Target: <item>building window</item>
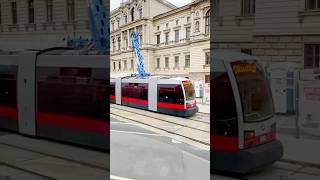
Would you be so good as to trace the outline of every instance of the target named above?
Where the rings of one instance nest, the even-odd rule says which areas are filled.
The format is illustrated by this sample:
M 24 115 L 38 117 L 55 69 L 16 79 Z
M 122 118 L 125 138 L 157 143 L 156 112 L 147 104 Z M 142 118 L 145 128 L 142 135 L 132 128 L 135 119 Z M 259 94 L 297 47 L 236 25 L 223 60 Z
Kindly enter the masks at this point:
M 210 52 L 205 52 L 205 65 L 210 65 Z
M 195 32 L 199 32 L 200 30 L 199 29 L 200 25 L 199 21 L 196 21 L 195 24 Z
M 241 52 L 247 54 L 252 55 L 252 49 L 241 49 Z
M 46 3 L 46 8 L 47 22 L 52 22 L 53 20 L 53 0 L 47 0 Z
M 186 27 L 186 40 L 190 40 L 191 27 L 190 29 L 190 27 Z
M 121 69 L 121 61 L 119 61 L 118 64 L 119 69 L 117 70 L 121 71 L 122 67 Z
M 160 26 L 157 26 L 157 30 L 160 30 Z
M 118 18 L 117 22 L 117 26 L 119 29 L 120 25 L 120 20 Z
M 165 33 L 165 44 L 167 45 L 169 42 L 169 32 Z
M 157 69 L 160 69 L 160 58 L 157 58 L 157 63 L 156 61 L 157 65 Z
M 127 16 L 128 15 L 124 15 L 124 20 L 126 25 L 128 21 Z
M 113 69 L 115 72 L 116 68 L 116 62 L 113 62 Z
M 127 70 L 127 60 L 124 60 L 124 70 Z
M 190 22 L 190 16 L 187 17 L 187 22 Z
M 131 69 L 134 69 L 134 62 L 132 58 L 131 61 Z
M 179 41 L 179 30 L 175 30 L 175 42 L 178 43 Z
M 17 24 L 17 6 L 16 2 L 11 2 L 11 10 L 12 20 L 12 24 Z
M 126 32 L 122 33 L 125 35 L 123 35 L 125 43 L 125 48 L 129 47 L 128 46 L 128 38 Z
M 320 0 L 306 0 L 305 3 L 306 10 L 309 10 L 320 9 Z
M 113 51 L 117 50 L 116 49 L 115 39 L 113 37 L 112 42 Z
M 307 44 L 306 46 L 305 44 L 304 55 L 304 67 L 307 68 L 319 68 L 320 61 L 319 56 L 320 58 L 320 44 Z
M 139 18 L 142 19 L 143 12 L 141 7 L 139 10 Z
M 142 46 L 143 42 L 143 37 L 141 33 L 140 32 L 139 39 L 139 46 Z
M 75 21 L 75 1 L 73 0 L 67 0 L 67 18 L 68 22 L 72 22 Z
M 242 16 L 253 16 L 255 13 L 255 0 L 242 0 Z
M 205 83 L 210 83 L 210 75 L 205 75 Z
M 176 25 L 180 24 L 179 23 L 179 20 L 176 20 Z
M 28 0 L 28 16 L 29 20 L 28 18 L 29 21 L 27 22 L 31 23 L 29 24 L 34 23 L 34 1 L 32 0 Z
M 185 58 L 185 67 L 188 68 L 190 67 L 190 55 L 186 55 Z
M 134 8 L 132 8 L 131 11 L 131 20 L 133 23 L 134 19 Z
M 210 33 L 210 10 L 208 10 L 205 16 L 205 34 L 206 34 Z
M 112 22 L 111 25 L 111 29 L 113 32 L 114 28 L 114 22 Z
M 160 44 L 160 34 L 158 35 L 156 35 L 157 40 L 157 44 Z
M 175 56 L 175 68 L 178 68 L 179 66 L 179 56 Z
M 118 37 L 118 49 L 120 52 L 121 48 L 121 39 L 122 38 Z
M 169 68 L 169 57 L 165 57 L 165 68 Z
M 168 28 L 168 23 L 166 23 L 166 28 Z

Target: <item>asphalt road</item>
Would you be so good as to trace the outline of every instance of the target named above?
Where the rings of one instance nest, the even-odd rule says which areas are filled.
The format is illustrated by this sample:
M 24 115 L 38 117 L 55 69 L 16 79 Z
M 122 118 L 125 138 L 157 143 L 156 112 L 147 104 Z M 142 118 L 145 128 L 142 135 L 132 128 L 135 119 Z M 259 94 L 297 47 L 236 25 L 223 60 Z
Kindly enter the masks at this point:
M 136 124 L 121 122 L 115 119 L 111 118 L 111 154 L 110 159 L 111 167 L 111 179 L 151 180 L 210 180 L 209 170 L 210 172 L 209 152 L 177 141 L 166 136 L 160 135 L 148 130 L 142 128 Z

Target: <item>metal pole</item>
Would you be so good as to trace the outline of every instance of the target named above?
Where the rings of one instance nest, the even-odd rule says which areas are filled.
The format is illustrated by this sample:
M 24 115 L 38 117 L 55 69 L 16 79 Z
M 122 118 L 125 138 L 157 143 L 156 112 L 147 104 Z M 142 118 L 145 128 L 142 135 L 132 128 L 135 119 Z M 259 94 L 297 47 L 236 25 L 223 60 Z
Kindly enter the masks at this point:
M 300 137 L 299 121 L 299 100 L 300 92 L 299 88 L 300 78 L 300 71 L 298 71 L 297 74 L 296 92 L 295 104 L 296 106 L 295 120 L 296 132 L 296 138 L 299 139 Z

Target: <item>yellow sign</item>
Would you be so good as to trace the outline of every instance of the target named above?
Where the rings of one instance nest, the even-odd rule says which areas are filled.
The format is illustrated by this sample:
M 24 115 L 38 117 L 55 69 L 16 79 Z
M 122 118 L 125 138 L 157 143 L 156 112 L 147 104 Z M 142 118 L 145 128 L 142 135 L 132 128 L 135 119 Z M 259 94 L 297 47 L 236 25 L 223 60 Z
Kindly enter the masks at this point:
M 183 81 L 183 85 L 186 86 L 187 86 L 191 85 L 190 81 Z
M 256 73 L 257 69 L 256 65 L 254 64 L 235 64 L 237 65 L 233 65 L 233 70 L 235 74 L 244 73 Z

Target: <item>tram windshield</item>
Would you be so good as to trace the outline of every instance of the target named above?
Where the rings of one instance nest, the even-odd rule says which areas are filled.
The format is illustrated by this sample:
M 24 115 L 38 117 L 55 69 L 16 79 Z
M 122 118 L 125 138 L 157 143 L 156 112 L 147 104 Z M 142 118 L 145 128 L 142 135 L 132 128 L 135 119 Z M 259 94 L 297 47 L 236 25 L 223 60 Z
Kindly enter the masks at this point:
M 240 95 L 242 103 L 242 106 L 244 114 L 244 122 L 257 122 L 262 121 L 269 118 L 274 113 L 272 97 L 267 80 L 266 79 L 262 67 L 257 64 L 256 61 L 250 60 L 252 61 L 241 61 L 233 62 L 231 65 L 237 81 Z
M 195 89 L 193 83 L 189 81 L 183 81 L 184 91 L 185 89 L 186 99 L 187 101 L 192 100 L 196 99 L 195 98 Z

